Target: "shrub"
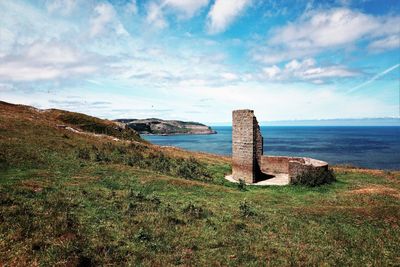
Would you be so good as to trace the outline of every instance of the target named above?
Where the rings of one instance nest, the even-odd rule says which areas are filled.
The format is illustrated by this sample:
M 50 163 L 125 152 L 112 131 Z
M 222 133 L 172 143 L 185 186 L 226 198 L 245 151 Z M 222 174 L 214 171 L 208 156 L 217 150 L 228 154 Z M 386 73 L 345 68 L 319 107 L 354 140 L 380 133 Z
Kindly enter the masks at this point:
M 0 170 L 6 170 L 8 167 L 8 163 L 4 155 L 0 154 Z
M 138 232 L 137 232 L 135 236 L 136 240 L 138 240 L 140 242 L 146 242 L 150 241 L 152 237 L 151 236 L 150 232 L 143 228 L 140 228 Z
M 244 191 L 248 190 L 246 188 L 246 184 L 244 180 L 243 179 L 239 179 L 238 188 L 240 191 Z
M 126 159 L 126 164 L 130 166 L 138 166 L 142 161 L 143 163 L 143 155 L 139 153 L 135 153 L 131 155 L 129 155 Z
M 80 159 L 86 160 L 90 160 L 90 153 L 89 149 L 85 147 L 86 148 L 78 148 L 77 154 L 77 158 Z
M 295 180 L 291 184 L 298 185 L 303 185 L 311 187 L 319 186 L 319 185 L 332 183 L 332 182 L 336 181 L 336 179 L 333 170 L 331 169 L 325 170 L 327 169 L 316 169 L 312 170 L 306 171 L 297 176 Z
M 150 154 L 148 158 L 149 166 L 154 170 L 163 173 L 169 173 L 171 172 L 171 168 L 173 168 L 174 163 L 172 159 L 166 156 L 162 153 L 159 153 L 155 154 Z
M 177 159 L 176 175 L 180 176 L 187 179 L 209 180 L 211 180 L 210 174 L 208 172 L 197 160 L 191 157 L 192 158 L 186 159 Z
M 129 198 L 133 199 L 137 201 L 141 201 L 145 200 L 146 197 L 145 196 L 141 191 L 135 191 L 131 189 L 129 193 Z
M 197 206 L 192 203 L 190 203 L 185 207 L 184 207 L 182 211 L 186 214 L 193 218 L 198 219 L 204 218 L 207 216 L 207 212 L 200 206 Z
M 250 206 L 246 201 L 242 201 L 244 202 L 240 202 L 239 207 L 240 212 L 242 217 L 249 218 L 247 217 L 255 216 L 256 214 L 256 213 Z
M 101 162 L 106 162 L 123 163 L 130 166 L 148 169 L 165 174 L 178 176 L 189 179 L 208 181 L 213 179 L 205 166 L 193 157 L 187 158 L 189 159 L 171 157 L 162 152 L 151 152 L 146 154 L 142 146 L 129 144 L 129 146 L 116 146 L 111 143 L 107 143 L 99 148 L 93 145 L 91 150 L 94 157 L 94 161 Z M 90 158 L 90 150 L 86 149 L 80 152 L 84 158 Z M 83 154 L 84 151 L 87 154 Z
M 95 151 L 95 161 L 100 162 L 109 162 L 111 161 L 109 156 L 103 151 L 101 150 L 97 150 L 99 151 Z

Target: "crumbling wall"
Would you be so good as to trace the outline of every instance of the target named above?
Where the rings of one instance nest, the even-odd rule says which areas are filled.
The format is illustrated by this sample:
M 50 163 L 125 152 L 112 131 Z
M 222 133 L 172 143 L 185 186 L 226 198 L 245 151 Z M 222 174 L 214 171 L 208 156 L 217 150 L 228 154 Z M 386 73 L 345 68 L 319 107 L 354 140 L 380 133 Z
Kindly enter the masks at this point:
M 262 172 L 267 173 L 273 174 L 276 173 L 288 173 L 289 167 L 289 157 L 281 156 L 262 156 L 261 158 L 261 162 L 260 167 Z
M 254 130 L 254 137 L 253 137 L 255 141 L 254 142 L 256 158 L 258 166 L 261 166 L 261 158 L 263 154 L 263 139 L 259 125 L 257 120 L 255 116 L 254 115 L 254 120 L 253 124 Z
M 232 175 L 235 180 L 243 180 L 247 183 L 255 183 L 263 174 L 287 174 L 291 183 L 295 180 L 297 176 L 305 172 L 321 169 L 328 170 L 328 163 L 310 158 L 297 157 L 275 156 L 263 156 L 263 139 L 259 125 L 253 111 L 247 110 L 237 110 L 233 111 L 232 116 L 233 121 L 232 128 Z
M 288 171 L 289 181 L 290 183 L 294 183 L 299 175 L 306 173 L 320 170 L 327 171 L 328 171 L 328 165 L 326 162 L 309 158 L 295 158 L 301 160 L 293 160 L 289 161 Z
M 232 114 L 233 123 L 232 126 L 232 166 L 233 178 L 237 180 L 241 179 L 248 183 L 254 183 L 258 174 L 260 173 L 260 161 L 262 153 L 262 138 L 259 126 L 252 110 L 235 110 Z
M 288 174 L 290 183 L 294 182 L 297 176 L 305 172 L 314 171 L 319 169 L 328 170 L 328 165 L 326 162 L 314 159 L 301 157 L 272 156 L 262 156 L 261 161 L 260 168 L 262 172 L 272 174 L 277 174 L 284 173 Z

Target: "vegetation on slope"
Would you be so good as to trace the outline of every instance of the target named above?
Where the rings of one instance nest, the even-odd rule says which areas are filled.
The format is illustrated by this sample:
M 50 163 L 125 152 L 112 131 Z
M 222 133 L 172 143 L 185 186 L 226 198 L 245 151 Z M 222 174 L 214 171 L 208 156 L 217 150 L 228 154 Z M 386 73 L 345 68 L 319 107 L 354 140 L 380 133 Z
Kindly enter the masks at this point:
M 138 141 L 140 138 L 138 133 L 132 129 L 123 124 L 119 124 L 115 122 L 111 121 L 103 120 L 83 114 L 65 111 L 57 110 L 51 110 L 51 112 L 56 114 L 57 118 L 61 121 L 68 124 L 76 126 L 85 131 L 94 133 L 99 134 L 103 134 L 115 137 L 121 139 L 133 141 Z
M 309 170 L 298 175 L 292 183 L 294 185 L 302 185 L 312 187 L 328 184 L 335 182 L 336 180 L 333 170 L 331 169 L 326 170 L 322 169 L 316 169 L 312 170 Z
M 114 141 L 106 137 L 80 134 L 55 127 L 59 122 L 58 117 L 24 107 L 0 105 L 0 158 L 2 168 L 0 172 L 0 265 L 78 265 L 82 266 L 99 265 L 231 265 L 236 266 L 285 265 L 395 265 L 399 262 L 400 222 L 400 173 L 344 168 L 336 168 L 337 182 L 319 187 L 288 186 L 280 187 L 258 187 L 230 184 L 224 180 L 224 174 L 230 171 L 229 161 L 224 158 L 203 154 L 195 154 L 180 150 L 154 146 L 141 141 Z

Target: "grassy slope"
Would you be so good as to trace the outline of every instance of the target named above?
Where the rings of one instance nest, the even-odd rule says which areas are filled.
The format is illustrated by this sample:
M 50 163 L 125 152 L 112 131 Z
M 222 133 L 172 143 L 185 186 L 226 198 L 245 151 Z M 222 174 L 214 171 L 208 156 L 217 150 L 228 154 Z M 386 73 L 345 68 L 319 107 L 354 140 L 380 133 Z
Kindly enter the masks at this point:
M 183 265 L 291 265 L 395 265 L 399 263 L 400 222 L 400 176 L 398 172 L 390 172 L 336 168 L 338 182 L 317 188 L 293 187 L 248 187 L 243 191 L 224 181 L 223 176 L 230 169 L 229 160 L 221 157 L 153 146 L 138 139 L 133 143 L 126 141 L 113 141 L 109 138 L 78 134 L 55 127 L 61 123 L 58 113 L 37 111 L 21 106 L 11 106 L 0 103 L 0 263 L 15 265 L 53 265 L 104 264 Z M 188 166 L 183 171 L 177 164 Z

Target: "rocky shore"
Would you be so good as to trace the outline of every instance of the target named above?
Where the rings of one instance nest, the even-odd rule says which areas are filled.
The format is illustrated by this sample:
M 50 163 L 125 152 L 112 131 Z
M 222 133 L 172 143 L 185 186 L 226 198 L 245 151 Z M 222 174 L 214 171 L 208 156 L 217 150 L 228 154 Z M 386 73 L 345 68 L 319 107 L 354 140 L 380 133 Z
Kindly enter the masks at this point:
M 208 126 L 197 122 L 189 122 L 174 120 L 165 120 L 153 118 L 148 119 L 119 119 L 115 121 L 125 123 L 129 127 L 134 130 L 141 134 L 160 135 L 170 135 L 193 134 L 214 134 L 217 132 Z

